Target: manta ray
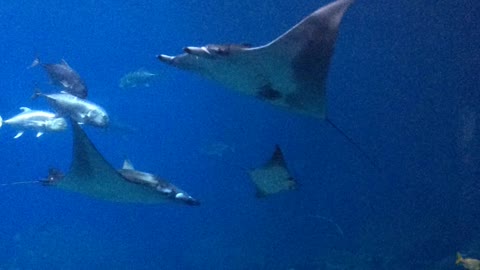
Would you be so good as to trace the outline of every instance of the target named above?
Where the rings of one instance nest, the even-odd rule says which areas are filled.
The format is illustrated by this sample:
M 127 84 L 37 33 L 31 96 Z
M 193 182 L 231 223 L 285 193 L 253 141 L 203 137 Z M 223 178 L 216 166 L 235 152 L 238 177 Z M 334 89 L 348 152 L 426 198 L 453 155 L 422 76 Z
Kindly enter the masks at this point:
M 275 106 L 294 112 L 324 120 L 350 142 L 362 156 L 366 157 L 375 169 L 380 170 L 375 161 L 353 140 L 327 117 L 326 90 L 326 83 L 331 59 L 333 55 L 340 24 L 345 12 L 355 0 L 337 0 L 315 11 L 286 32 L 269 43 L 261 46 L 255 47 L 245 44 L 206 45 L 201 47 L 184 47 L 184 53 L 176 56 L 158 55 L 157 58 L 162 62 L 180 69 L 190 71 L 220 83 L 228 88 L 244 94 L 258 98 Z
M 199 205 L 197 201 L 184 192 L 165 181 L 160 182 L 152 175 L 134 170 L 132 165 L 128 163 L 119 171 L 112 167 L 99 152 L 79 125 L 75 121 L 71 121 L 73 129 L 73 158 L 69 172 L 64 176 L 56 170 L 50 170 L 49 177 L 41 182 L 46 185 L 54 186 L 58 188 L 83 194 L 96 198 L 113 202 L 153 204 L 175 201 L 189 205 Z M 148 176 L 143 179 L 142 176 Z
M 272 156 L 263 166 L 255 168 L 249 171 L 250 178 L 255 185 L 257 191 L 255 196 L 258 198 L 262 198 L 267 196 L 273 194 L 284 191 L 293 190 L 297 189 L 297 183 L 288 170 L 281 148 L 276 144 L 275 150 Z
M 296 112 L 312 116 L 317 118 L 326 119 L 326 82 L 331 58 L 333 54 L 340 23 L 344 14 L 354 0 L 338 0 L 319 9 L 305 18 L 292 28 L 276 39 L 265 45 L 256 47 L 244 44 L 210 45 L 199 47 L 184 47 L 184 53 L 176 56 L 160 55 L 156 56 L 160 61 L 180 69 L 191 71 L 218 82 L 229 88 L 250 96 L 254 96 L 271 104 Z

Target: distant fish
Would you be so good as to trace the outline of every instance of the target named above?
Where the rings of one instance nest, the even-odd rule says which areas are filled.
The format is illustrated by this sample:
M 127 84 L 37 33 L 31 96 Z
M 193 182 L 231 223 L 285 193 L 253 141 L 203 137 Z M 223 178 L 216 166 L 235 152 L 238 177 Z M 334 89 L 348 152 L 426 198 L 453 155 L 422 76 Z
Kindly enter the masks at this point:
M 457 254 L 456 265 L 463 265 L 464 268 L 470 270 L 480 270 L 480 260 L 471 258 L 463 258 L 461 254 L 458 251 Z
M 223 157 L 224 154 L 229 153 L 234 153 L 235 151 L 235 147 L 227 144 L 221 141 L 217 141 L 202 146 L 200 149 L 200 152 L 208 156 L 214 156 L 219 158 Z
M 55 114 L 48 112 L 36 110 L 32 110 L 26 107 L 21 107 L 22 112 L 19 114 L 7 120 L 3 120 L 0 116 L 0 127 L 4 124 L 9 125 L 13 127 L 19 131 L 14 138 L 16 139 L 23 135 L 25 130 L 32 130 L 37 132 L 37 138 L 46 132 L 54 132 L 66 130 L 67 126 L 67 123 L 65 119 L 61 117 L 57 117 Z
M 122 88 L 148 87 L 149 87 L 153 80 L 159 76 L 158 74 L 154 73 L 151 72 L 145 69 L 141 68 L 136 71 L 130 72 L 124 75 L 120 80 L 119 87 Z
M 70 117 L 75 121 L 80 124 L 87 124 L 92 125 L 96 127 L 107 127 L 109 123 L 109 116 L 103 108 L 96 104 L 90 101 L 83 99 L 77 97 L 68 93 L 46 94 L 41 93 L 37 90 L 33 97 L 44 96 L 50 104 L 56 111 L 60 116 L 66 116 Z
M 261 167 L 255 168 L 249 172 L 251 179 L 255 185 L 257 190 L 256 196 L 260 198 L 273 194 L 284 191 L 293 190 L 297 188 L 297 184 L 295 180 L 291 175 L 287 168 L 286 163 L 284 159 L 282 151 L 278 145 L 276 145 L 275 151 L 270 159 Z
M 66 61 L 62 59 L 60 63 L 56 64 L 42 64 L 50 79 L 52 84 L 57 86 L 61 88 L 65 91 L 73 95 L 83 99 L 87 97 L 88 93 L 88 89 L 85 83 L 81 78 L 77 72 L 70 67 Z M 30 68 L 34 67 L 41 64 L 39 58 L 36 58 L 29 67 Z

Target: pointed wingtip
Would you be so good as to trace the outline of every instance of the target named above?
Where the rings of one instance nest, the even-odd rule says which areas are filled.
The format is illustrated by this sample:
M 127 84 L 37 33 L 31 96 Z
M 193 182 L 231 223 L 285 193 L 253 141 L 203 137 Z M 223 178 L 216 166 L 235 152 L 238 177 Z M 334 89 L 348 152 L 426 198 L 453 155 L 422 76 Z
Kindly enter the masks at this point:
M 458 252 L 456 254 L 456 260 L 455 264 L 458 265 L 462 263 L 463 259 L 462 255 Z
M 275 146 L 275 149 L 271 159 L 271 162 L 273 162 L 284 165 L 285 163 L 284 156 L 282 151 L 279 145 L 277 143 Z
M 355 1 L 356 0 L 337 0 L 321 8 L 320 9 L 319 11 L 323 13 L 328 14 L 328 17 L 336 19 L 335 20 L 336 24 L 339 24 L 343 16 L 346 11 Z
M 356 1 L 354 0 L 337 0 L 328 5 L 327 6 L 334 4 L 343 6 L 348 7 L 354 3 Z

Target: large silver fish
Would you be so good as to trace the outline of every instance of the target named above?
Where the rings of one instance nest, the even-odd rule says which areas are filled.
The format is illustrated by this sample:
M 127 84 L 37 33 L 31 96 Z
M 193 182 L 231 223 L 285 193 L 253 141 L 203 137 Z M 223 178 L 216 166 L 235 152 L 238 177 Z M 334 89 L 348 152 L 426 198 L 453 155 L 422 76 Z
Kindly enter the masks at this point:
M 57 86 L 61 88 L 65 91 L 71 94 L 80 98 L 86 98 L 88 94 L 88 89 L 85 83 L 76 71 L 71 68 L 66 61 L 62 59 L 60 63 L 49 63 L 41 64 L 48 75 L 50 79 L 52 84 Z M 40 59 L 36 58 L 30 67 L 36 66 L 40 64 Z
M 9 125 L 18 130 L 18 132 L 14 138 L 16 139 L 23 135 L 25 130 L 32 130 L 38 133 L 36 135 L 37 138 L 46 132 L 54 132 L 66 130 L 67 126 L 67 123 L 65 119 L 61 117 L 58 117 L 54 114 L 49 112 L 37 110 L 32 110 L 26 107 L 21 107 L 22 112 L 4 121 L 0 116 L 0 127 L 5 124 L 5 125 Z
M 44 94 L 37 91 L 34 95 L 34 97 L 41 96 L 45 97 L 50 104 L 60 116 L 68 116 L 78 123 L 81 124 L 87 124 L 98 127 L 107 127 L 109 123 L 109 119 L 108 115 L 104 109 L 100 106 L 90 101 L 83 99 L 79 98 L 66 92 L 51 94 Z

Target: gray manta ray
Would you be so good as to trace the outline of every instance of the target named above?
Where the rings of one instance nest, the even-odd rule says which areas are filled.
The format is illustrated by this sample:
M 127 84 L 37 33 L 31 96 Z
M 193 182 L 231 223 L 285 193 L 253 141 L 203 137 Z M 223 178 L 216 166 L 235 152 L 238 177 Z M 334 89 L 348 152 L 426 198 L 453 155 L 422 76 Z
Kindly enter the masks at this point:
M 250 170 L 249 173 L 251 179 L 255 185 L 257 191 L 256 196 L 260 198 L 283 191 L 294 190 L 297 188 L 297 183 L 288 170 L 282 151 L 278 145 L 276 145 L 275 150 L 272 156 L 263 166 Z
M 218 82 L 226 87 L 247 95 L 256 97 L 276 106 L 295 112 L 324 120 L 349 141 L 362 156 L 366 158 L 375 169 L 381 171 L 376 162 L 353 140 L 341 129 L 328 118 L 326 99 L 326 83 L 330 62 L 332 58 L 340 24 L 343 16 L 354 0 L 337 0 L 315 11 L 282 35 L 264 46 L 254 47 L 245 44 L 209 45 L 198 47 L 184 47 L 184 53 L 176 56 L 160 55 L 156 56 L 160 61 L 183 70 L 188 70 Z
M 131 181 L 123 176 L 123 174 L 112 167 L 98 151 L 77 122 L 71 121 L 73 128 L 73 159 L 70 170 L 64 177 L 49 177 L 43 183 L 47 185 L 51 185 L 66 190 L 76 192 L 100 199 L 116 202 L 132 203 L 151 204 L 163 203 L 172 201 L 171 194 L 166 194 L 162 190 L 158 190 L 152 185 L 152 181 Z M 190 201 L 184 203 L 190 205 L 198 205 L 198 203 L 191 203 Z
M 253 47 L 246 45 L 208 45 L 201 47 L 186 47 L 183 54 L 176 56 L 161 55 L 157 56 L 160 61 L 184 70 L 189 70 L 211 79 L 247 95 L 254 96 L 272 104 L 297 112 L 323 119 L 326 119 L 326 92 L 325 87 L 330 61 L 333 54 L 340 22 L 346 10 L 352 4 L 353 0 L 338 0 L 317 10 L 278 38 L 263 46 Z

